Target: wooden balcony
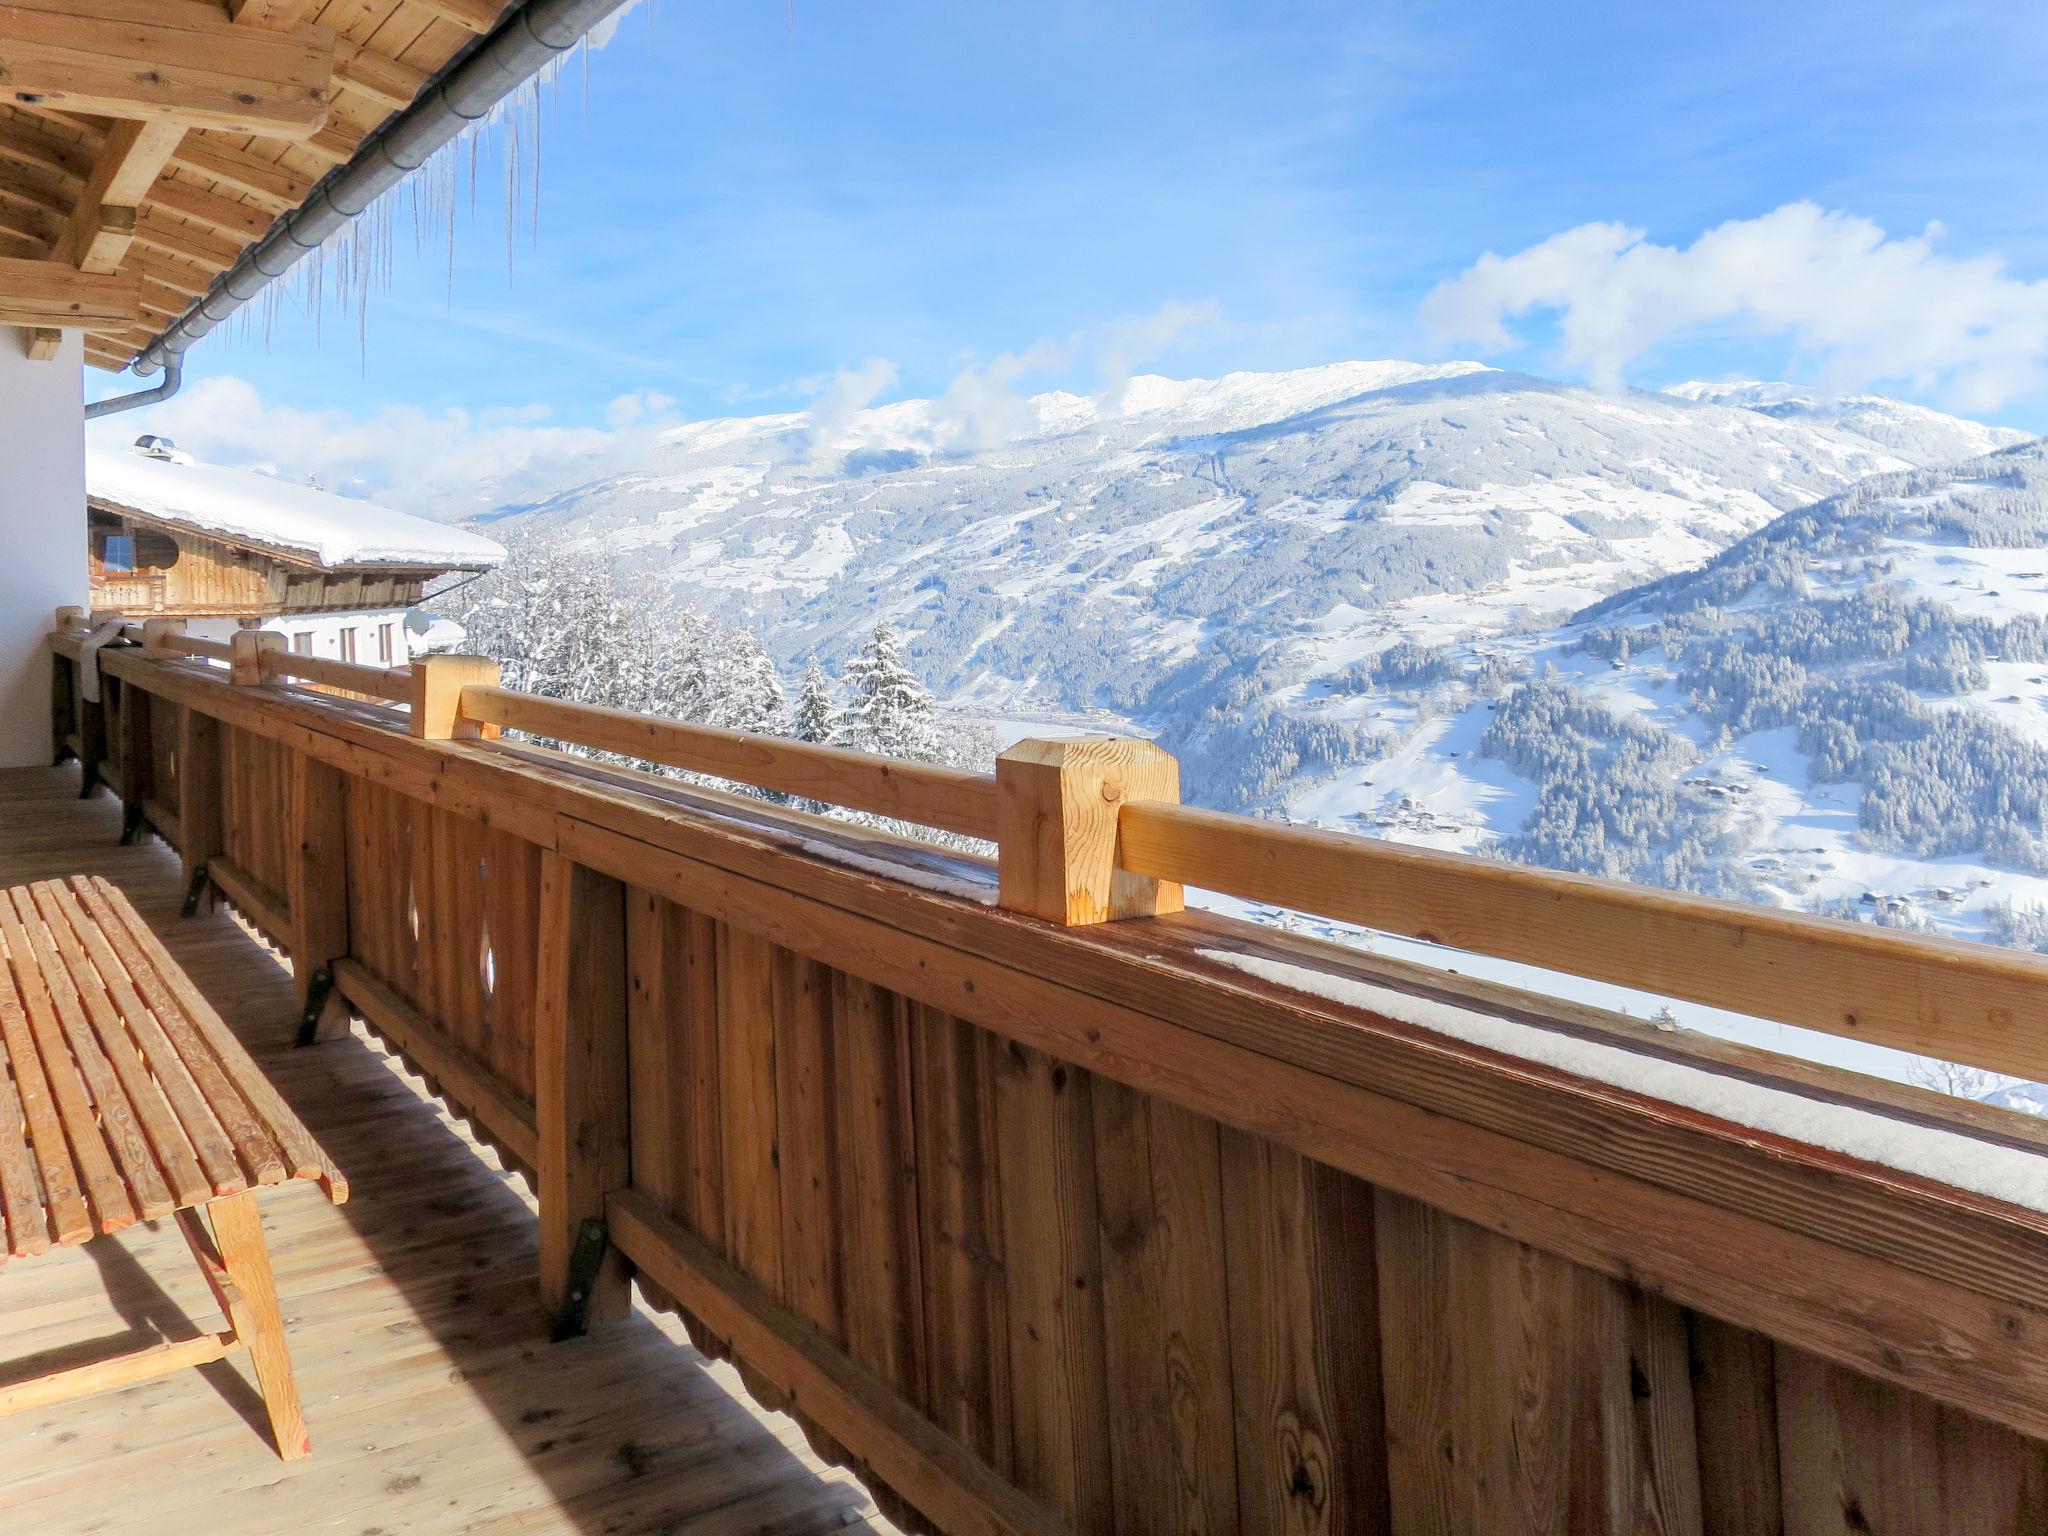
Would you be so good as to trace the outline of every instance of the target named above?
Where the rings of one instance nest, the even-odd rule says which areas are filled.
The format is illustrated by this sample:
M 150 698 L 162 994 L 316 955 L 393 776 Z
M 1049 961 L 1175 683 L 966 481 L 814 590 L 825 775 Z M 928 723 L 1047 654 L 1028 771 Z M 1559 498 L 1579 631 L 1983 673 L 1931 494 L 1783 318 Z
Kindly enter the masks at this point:
M 102 700 L 82 697 L 76 630 L 56 637 L 58 731 L 127 802 L 61 802 L 74 768 L 9 782 L 5 877 L 101 868 L 126 883 L 344 1164 L 357 1194 L 341 1211 L 279 1202 L 281 1284 L 296 1327 L 315 1455 L 283 1469 L 239 1423 L 219 1432 L 204 1383 L 157 1384 L 82 1410 L 83 1447 L 0 1420 L 0 1438 L 66 1498 L 163 1529 L 98 1470 L 106 1457 L 190 1458 L 236 1490 L 209 1531 L 269 1530 L 331 1518 L 276 1488 L 333 1478 L 336 1530 L 715 1530 L 727 1504 L 736 1530 L 879 1518 L 952 1532 L 2023 1532 L 2048 1522 L 2048 1136 L 2036 1121 L 1178 907 L 1179 880 L 2037 1077 L 2048 965 L 2029 957 L 1313 834 L 1176 807 L 1171 761 L 1128 742 L 1010 753 L 994 775 L 931 770 L 526 698 L 464 658 L 437 658 L 404 675 L 177 640 L 99 652 Z M 999 861 L 945 853 L 491 734 L 513 729 L 991 839 Z M 23 1268 L 31 1317 L 79 1305 L 55 1261 Z M 642 1504 L 641 1447 L 660 1448 L 673 1516 Z M 441 1210 L 418 1173 L 457 1166 L 476 1202 Z M 290 972 L 204 904 L 212 890 L 283 949 Z M 137 1406 L 182 1391 L 175 1433 Z M 408 1083 L 372 1037 L 424 1074 Z

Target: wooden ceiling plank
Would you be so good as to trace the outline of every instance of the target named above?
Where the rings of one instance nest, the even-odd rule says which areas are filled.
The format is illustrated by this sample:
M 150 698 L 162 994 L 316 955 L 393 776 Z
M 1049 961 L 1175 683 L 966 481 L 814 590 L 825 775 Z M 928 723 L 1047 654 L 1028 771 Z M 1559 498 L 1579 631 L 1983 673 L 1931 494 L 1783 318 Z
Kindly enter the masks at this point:
M 258 203 L 274 216 L 298 206 L 310 193 L 313 182 L 244 149 L 234 148 L 217 139 L 189 133 L 171 157 L 173 163 L 228 187 Z
M 140 279 L 127 275 L 83 273 L 63 262 L 13 259 L 0 259 L 0 323 L 35 327 L 100 328 L 108 323 L 132 321 L 140 314 Z
M 10 0 L 0 7 L 0 77 L 10 98 L 34 105 L 176 122 L 184 126 L 259 131 L 292 141 L 316 132 L 327 122 L 334 64 L 333 35 L 310 25 L 285 31 L 237 26 L 215 7 L 176 0 Z

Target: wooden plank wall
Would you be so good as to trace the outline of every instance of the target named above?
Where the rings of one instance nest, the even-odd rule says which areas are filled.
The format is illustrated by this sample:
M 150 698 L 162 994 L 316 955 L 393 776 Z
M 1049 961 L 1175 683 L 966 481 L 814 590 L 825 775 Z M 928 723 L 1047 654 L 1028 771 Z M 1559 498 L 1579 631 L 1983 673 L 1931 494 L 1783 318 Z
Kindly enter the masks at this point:
M 1019 1488 L 1083 1531 L 1412 1532 L 2013 1532 L 2048 1528 L 2048 1448 L 1729 1327 L 916 1003 L 641 890 L 627 898 L 633 1186 Z M 686 1315 L 703 1348 L 726 1348 Z
M 347 783 L 349 927 L 353 956 L 431 1023 L 445 1043 L 471 1062 L 489 1069 L 531 1109 L 534 1091 L 534 982 L 537 957 L 540 851 L 527 841 L 359 779 Z
M 818 1342 L 1047 1512 L 1047 1529 L 1113 1532 L 1661 1533 L 1999 1536 L 2048 1530 L 2048 1446 L 1701 1315 L 940 1011 L 651 892 L 626 888 L 623 952 L 631 1189 L 805 1324 Z M 349 959 L 395 996 L 421 1040 L 533 1116 L 542 851 L 518 836 L 354 775 L 345 780 Z M 292 748 L 223 727 L 224 845 L 257 879 L 286 891 Z M 826 1456 L 854 1460 L 811 1420 L 805 1381 L 741 1349 L 737 1360 L 764 1401 L 792 1406 Z M 162 747 L 179 739 L 174 711 L 152 719 L 158 791 L 178 778 Z M 685 1314 L 700 1347 L 724 1355 L 730 1344 Z M 877 1491 L 907 1524 L 926 1523 L 886 1487 Z
M 295 855 L 290 819 L 291 750 L 276 742 L 231 726 L 223 726 L 220 730 L 222 827 L 225 854 L 280 908 L 289 884 L 289 863 Z M 285 935 L 272 935 L 282 943 Z

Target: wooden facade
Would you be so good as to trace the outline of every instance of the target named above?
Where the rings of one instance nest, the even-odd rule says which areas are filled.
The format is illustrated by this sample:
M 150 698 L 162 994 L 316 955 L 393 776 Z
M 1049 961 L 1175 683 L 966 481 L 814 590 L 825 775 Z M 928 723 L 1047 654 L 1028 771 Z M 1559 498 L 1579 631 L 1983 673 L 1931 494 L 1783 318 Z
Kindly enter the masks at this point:
M 274 618 L 291 614 L 402 611 L 418 603 L 426 583 L 437 571 L 414 567 L 357 567 L 333 569 L 247 544 L 211 536 L 89 498 L 88 558 L 92 608 L 132 618 Z
M 1191 911 L 1072 927 L 1003 909 L 993 866 L 856 834 L 810 817 L 501 741 L 452 739 L 464 715 L 516 720 L 521 699 L 473 678 L 438 715 L 322 698 L 286 684 L 289 657 L 227 675 L 190 641 L 186 651 L 103 651 L 114 692 L 97 727 L 60 688 L 67 735 L 107 743 L 107 773 L 211 883 L 296 959 L 309 1026 L 320 1028 L 320 975 L 538 1189 L 542 1295 L 589 1327 L 623 1313 L 628 1278 L 805 1428 L 820 1455 L 855 1468 L 899 1521 L 949 1532 L 1101 1531 L 2019 1533 L 2048 1526 L 2048 1228 L 2041 1214 L 1487 1052 L 1227 963 L 1289 964 L 1620 1040 L 1628 1027 L 1605 1016 Z M 1701 1064 L 2015 1147 L 2048 1140 L 2020 1118 L 1721 1047 Z M 1003 824 L 1028 780 L 847 776 L 856 803 L 923 793 L 953 822 Z M 1117 788 L 1074 798 L 1062 858 L 1155 860 L 1116 852 Z M 757 780 L 794 783 L 818 763 L 757 741 Z M 648 727 L 648 748 L 678 756 L 690 728 Z M 1947 990 L 1967 1009 L 1975 973 L 1959 962 Z M 1877 960 L 1958 956 L 1892 943 Z

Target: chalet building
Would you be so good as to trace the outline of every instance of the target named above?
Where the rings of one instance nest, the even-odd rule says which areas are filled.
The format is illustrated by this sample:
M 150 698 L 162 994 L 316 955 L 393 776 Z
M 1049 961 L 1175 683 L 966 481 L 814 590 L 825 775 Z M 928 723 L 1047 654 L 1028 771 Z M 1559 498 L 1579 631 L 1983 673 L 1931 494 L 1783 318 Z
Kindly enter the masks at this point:
M 381 622 L 496 557 L 484 542 L 342 498 L 150 454 L 86 458 L 84 418 L 145 408 L 176 390 L 185 352 L 617 11 L 620 0 L 6 0 L 0 32 L 0 1505 L 21 1536 L 410 1532 L 412 1536 L 914 1532 L 1008 1536 L 1187 1531 L 1344 1536 L 2037 1536 L 2048 1529 L 2048 1136 L 2040 1119 L 1827 1065 L 1812 1035 L 2048 1082 L 2048 957 L 1183 806 L 1180 765 L 1153 743 L 1109 738 L 1017 743 L 989 764 L 940 767 L 507 689 L 490 657 L 382 655 Z M 1433 945 L 1428 965 L 1217 910 L 1183 910 L 1187 890 Z M 1769 1022 L 1768 1047 L 1648 1022 L 1662 1000 Z M 145 387 L 86 408 L 85 366 L 135 371 Z M 831 806 L 933 833 L 916 841 L 813 812 Z M 95 601 L 147 618 L 88 627 Z
M 423 598 L 497 566 L 505 550 L 489 539 L 439 523 L 247 471 L 198 464 L 163 437 L 144 435 L 132 449 L 88 453 L 86 470 L 91 610 L 135 619 L 184 619 L 188 633 L 220 639 L 248 626 L 281 631 L 293 652 L 385 666 L 402 664 L 428 649 L 448 649 L 462 641 L 460 626 L 418 611 Z

